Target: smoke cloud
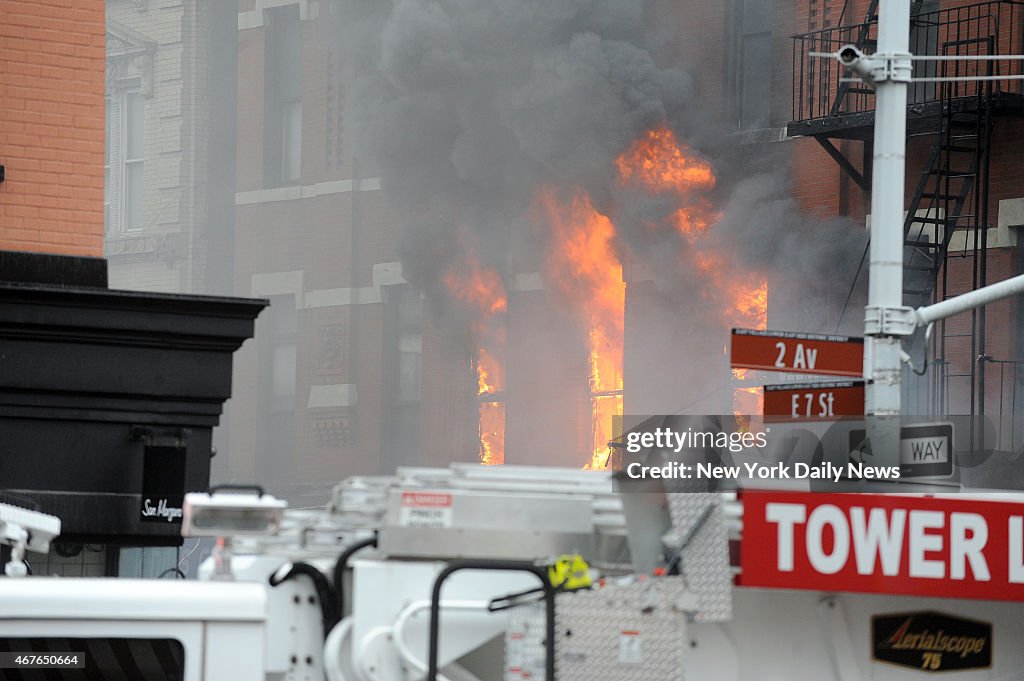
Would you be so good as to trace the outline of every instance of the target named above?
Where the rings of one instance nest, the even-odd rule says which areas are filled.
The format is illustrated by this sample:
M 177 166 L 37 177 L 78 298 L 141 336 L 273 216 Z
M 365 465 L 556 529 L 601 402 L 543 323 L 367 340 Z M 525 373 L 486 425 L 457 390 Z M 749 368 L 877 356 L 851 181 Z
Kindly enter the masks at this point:
M 353 45 L 357 74 L 352 111 L 360 153 L 379 162 L 379 171 L 406 215 L 401 253 L 408 280 L 443 298 L 442 273 L 458 265 L 457 233 L 473 231 L 484 263 L 504 272 L 508 250 L 528 231 L 536 248 L 543 249 L 544 233 L 525 229 L 537 187 L 583 188 L 601 212 L 614 216 L 618 238 L 644 255 L 663 260 L 664 242 L 652 239 L 646 226 L 662 223 L 678 205 L 661 197 L 615 190 L 615 159 L 648 129 L 666 125 L 692 147 L 720 145 L 723 131 L 709 129 L 700 112 L 694 87 L 685 65 L 657 59 L 659 38 L 644 22 L 643 4 L 593 0 L 397 0 L 393 3 L 352 0 L 341 16 L 352 17 L 344 38 Z M 718 177 L 729 179 L 713 193 L 721 216 L 702 245 L 734 253 L 734 266 L 767 271 L 782 268 L 808 278 L 850 281 L 858 260 L 862 234 L 842 220 L 813 225 L 801 216 L 781 174 L 744 174 L 742 154 L 722 153 L 711 159 Z M 687 247 L 676 235 L 666 235 L 672 250 Z M 672 258 L 658 272 L 672 272 Z

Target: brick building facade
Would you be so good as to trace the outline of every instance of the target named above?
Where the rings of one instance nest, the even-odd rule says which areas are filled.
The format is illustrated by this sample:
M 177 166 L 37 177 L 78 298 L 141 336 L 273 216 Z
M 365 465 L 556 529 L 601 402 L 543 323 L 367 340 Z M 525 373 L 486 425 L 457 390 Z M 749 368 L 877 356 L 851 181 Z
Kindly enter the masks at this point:
M 0 64 L 4 64 L 0 87 L 0 165 L 4 165 L 4 180 L 0 187 L 0 249 L 92 256 L 103 254 L 103 217 L 102 213 L 104 136 L 102 107 L 104 50 L 103 33 L 104 2 L 46 3 L 5 0 L 0 7 Z

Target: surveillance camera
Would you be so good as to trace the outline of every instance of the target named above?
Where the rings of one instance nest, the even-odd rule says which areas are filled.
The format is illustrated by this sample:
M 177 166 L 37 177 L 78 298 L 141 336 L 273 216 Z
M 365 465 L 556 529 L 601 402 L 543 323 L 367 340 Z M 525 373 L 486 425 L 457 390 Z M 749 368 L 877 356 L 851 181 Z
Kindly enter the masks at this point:
M 848 67 L 853 65 L 858 60 L 865 56 L 854 45 L 847 45 L 840 49 L 838 55 L 841 62 Z
M 61 529 L 61 521 L 58 517 L 0 502 L 0 542 L 12 544 L 20 542 L 19 537 L 23 537 L 25 548 L 38 553 L 45 553 L 49 551 L 50 542 L 60 535 Z
M 875 60 L 871 57 L 862 53 L 855 45 L 847 45 L 839 49 L 837 57 L 842 65 L 852 70 L 866 82 L 871 83 L 874 81 L 874 74 Z

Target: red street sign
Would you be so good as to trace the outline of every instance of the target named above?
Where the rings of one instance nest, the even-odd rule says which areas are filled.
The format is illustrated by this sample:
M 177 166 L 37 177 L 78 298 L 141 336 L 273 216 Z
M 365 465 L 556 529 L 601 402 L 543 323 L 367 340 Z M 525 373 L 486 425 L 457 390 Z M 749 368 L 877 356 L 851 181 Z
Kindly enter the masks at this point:
M 1024 601 L 1024 507 L 1018 503 L 981 501 L 950 496 L 921 497 L 886 494 L 848 494 L 744 491 L 739 585 L 746 587 L 761 587 L 1013 601 Z
M 841 417 L 860 416 L 864 415 L 864 381 L 847 381 L 846 382 L 803 384 L 769 385 L 764 386 L 764 416 L 766 420 L 783 421 L 818 420 L 828 420 Z
M 731 329 L 731 367 L 797 373 L 822 374 L 857 377 L 861 377 L 863 373 L 863 338 L 741 329 Z

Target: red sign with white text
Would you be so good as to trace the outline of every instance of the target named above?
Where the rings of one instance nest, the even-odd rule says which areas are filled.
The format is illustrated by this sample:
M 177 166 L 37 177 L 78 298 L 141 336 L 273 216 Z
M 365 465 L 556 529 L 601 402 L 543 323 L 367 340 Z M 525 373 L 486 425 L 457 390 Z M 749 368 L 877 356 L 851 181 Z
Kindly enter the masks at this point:
M 820 374 L 859 377 L 863 375 L 863 338 L 742 329 L 732 329 L 730 361 L 732 367 L 793 373 Z
M 864 381 L 849 381 L 837 383 L 824 384 L 768 385 L 764 387 L 764 416 L 766 420 L 780 421 L 829 420 L 840 417 L 863 416 L 865 402 Z
M 952 496 L 924 497 L 894 495 L 763 492 L 744 491 L 741 551 L 741 574 L 738 582 L 741 586 L 875 593 L 1013 601 L 1024 601 L 1024 504 L 967 499 Z

